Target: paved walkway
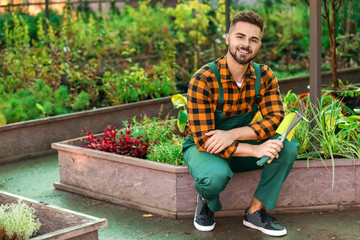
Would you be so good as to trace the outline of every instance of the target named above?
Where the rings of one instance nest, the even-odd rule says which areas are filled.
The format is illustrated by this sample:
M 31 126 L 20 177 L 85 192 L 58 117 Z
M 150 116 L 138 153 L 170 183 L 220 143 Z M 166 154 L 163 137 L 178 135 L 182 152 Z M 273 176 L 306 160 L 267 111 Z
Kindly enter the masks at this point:
M 99 230 L 99 239 L 104 240 L 173 239 L 183 240 L 202 239 L 240 240 L 275 239 L 256 231 L 242 226 L 242 217 L 222 218 L 216 218 L 217 224 L 214 231 L 206 233 L 196 231 L 192 224 L 192 219 L 178 220 L 166 218 L 159 216 L 148 216 L 147 213 L 88 198 L 54 189 L 52 183 L 59 180 L 59 172 L 56 154 L 45 157 L 7 164 L 0 166 L 0 189 L 15 194 L 94 216 L 108 219 L 108 227 Z M 276 214 L 277 220 L 288 228 L 288 235 L 280 239 L 287 240 L 335 240 L 360 240 L 360 210 L 350 212 L 320 212 L 301 214 Z

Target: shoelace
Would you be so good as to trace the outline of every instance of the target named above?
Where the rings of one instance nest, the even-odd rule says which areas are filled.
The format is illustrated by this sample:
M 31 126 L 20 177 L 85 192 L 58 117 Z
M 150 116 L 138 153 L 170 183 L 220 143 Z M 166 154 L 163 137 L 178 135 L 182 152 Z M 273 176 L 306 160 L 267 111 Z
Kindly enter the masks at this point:
M 211 220 L 213 216 L 214 213 L 211 211 L 207 205 L 207 204 L 206 202 L 203 208 L 202 207 L 200 214 L 203 215 L 204 213 L 207 218 L 207 220 Z
M 276 220 L 277 219 L 273 217 L 268 214 L 265 209 L 261 209 L 260 211 L 260 215 L 263 223 L 271 221 L 269 222 L 275 222 Z

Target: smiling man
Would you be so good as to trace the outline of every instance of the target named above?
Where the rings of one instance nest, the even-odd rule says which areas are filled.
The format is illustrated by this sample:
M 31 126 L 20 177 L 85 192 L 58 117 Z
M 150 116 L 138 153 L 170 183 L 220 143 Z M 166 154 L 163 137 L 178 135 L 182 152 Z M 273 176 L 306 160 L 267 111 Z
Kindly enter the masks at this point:
M 261 46 L 261 40 L 264 23 L 263 18 L 253 11 L 243 11 L 236 14 L 233 19 L 225 41 L 228 46 L 228 54 L 200 68 L 191 79 L 188 90 L 188 122 L 186 128 L 187 135 L 183 147 L 184 159 L 195 181 L 194 185 L 198 193 L 196 210 L 194 220 L 194 226 L 201 231 L 211 231 L 215 228 L 214 212 L 220 211 L 222 207 L 219 196 L 235 172 L 250 171 L 263 168 L 261 177 L 249 207 L 245 209 L 244 225 L 261 231 L 266 234 L 273 236 L 282 236 L 288 233 L 286 228 L 277 223 L 274 218 L 268 215 L 265 209 L 274 209 L 282 185 L 289 173 L 297 156 L 298 142 L 294 139 L 290 142 L 286 140 L 283 144 L 276 139 L 275 131 L 284 117 L 284 111 L 277 80 L 270 68 L 265 65 L 252 62 Z M 256 162 L 264 156 L 271 157 L 263 167 L 258 167 Z M 263 118 L 256 122 L 251 122 L 257 110 L 261 112 Z

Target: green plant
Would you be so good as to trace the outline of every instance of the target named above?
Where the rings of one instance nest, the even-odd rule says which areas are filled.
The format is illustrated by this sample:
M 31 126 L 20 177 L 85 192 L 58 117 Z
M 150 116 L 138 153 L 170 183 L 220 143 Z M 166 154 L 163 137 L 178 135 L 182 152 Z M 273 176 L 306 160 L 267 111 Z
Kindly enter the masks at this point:
M 359 154 L 360 156 L 360 116 L 356 115 L 352 115 L 348 117 L 347 116 L 346 121 L 341 121 L 341 123 L 338 123 L 338 128 L 343 130 L 346 134 L 347 138 L 346 136 L 347 141 L 349 141 L 354 140 L 356 143 L 357 141 Z
M 149 118 L 145 116 L 138 120 L 134 117 L 130 126 L 131 131 L 133 136 L 141 136 L 145 140 L 149 140 L 150 144 L 150 149 L 146 159 L 163 163 L 174 165 L 185 165 L 183 159 L 182 150 L 182 146 L 184 138 L 175 134 L 174 133 L 174 125 L 175 119 L 172 118 L 168 119 L 169 118 L 162 119 L 157 117 Z M 124 121 L 124 125 L 128 125 L 128 123 Z
M 187 107 L 187 98 L 180 94 L 175 94 L 171 99 L 174 106 L 174 108 L 183 108 L 183 109 L 179 111 L 178 115 L 177 124 L 178 127 L 181 132 L 184 132 L 188 117 L 187 112 L 186 105 Z
M 23 202 L 19 201 L 18 203 L 5 204 L 0 206 L 0 230 L 2 229 L 6 234 L 5 238 L 0 238 L 3 239 L 26 240 L 30 238 L 35 233 L 40 229 L 41 224 L 34 214 L 35 213 L 34 209 L 33 209 Z
M 349 128 L 345 127 L 341 128 L 338 127 L 340 123 L 346 122 L 346 118 L 342 111 L 342 103 L 331 95 L 325 93 L 322 97 L 318 107 L 313 104 L 307 99 L 306 104 L 307 113 L 306 117 L 312 120 L 312 125 L 306 124 L 300 122 L 295 131 L 294 138 L 298 140 L 301 144 L 301 145 L 298 151 L 298 159 L 331 159 L 332 165 L 333 184 L 334 184 L 335 174 L 335 158 L 339 157 L 346 158 L 356 159 L 360 157 L 358 138 L 354 134 L 349 132 Z
M 359 116 L 353 115 L 354 116 L 345 117 L 348 113 L 343 103 L 330 94 L 323 94 L 318 109 L 310 102 L 308 93 L 299 95 L 289 92 L 282 97 L 285 105 L 286 105 L 285 111 L 286 113 L 293 112 L 301 108 L 306 109 L 306 117 L 313 120 L 312 126 L 304 121 L 301 121 L 295 130 L 294 138 L 301 142 L 298 151 L 298 159 L 320 159 L 329 158 L 334 159 L 335 157 L 356 158 L 360 157 L 359 146 L 359 136 L 360 132 L 359 125 Z M 301 106 L 300 101 L 303 101 L 305 104 Z
M 173 139 L 173 132 L 174 120 L 173 118 L 167 119 L 163 119 L 155 117 L 151 118 L 147 117 L 148 116 L 144 116 L 139 120 L 137 120 L 136 117 L 133 118 L 131 124 L 131 129 L 133 136 L 141 136 L 145 139 L 147 139 L 151 142 L 156 143 L 163 142 Z M 126 126 L 129 124 L 125 121 L 124 124 Z
M 147 157 L 148 160 L 174 165 L 185 165 L 185 163 L 183 159 L 182 147 L 183 141 L 184 143 L 184 138 L 174 136 L 172 139 L 162 142 L 157 143 L 159 144 L 154 144 L 151 148 L 150 152 Z

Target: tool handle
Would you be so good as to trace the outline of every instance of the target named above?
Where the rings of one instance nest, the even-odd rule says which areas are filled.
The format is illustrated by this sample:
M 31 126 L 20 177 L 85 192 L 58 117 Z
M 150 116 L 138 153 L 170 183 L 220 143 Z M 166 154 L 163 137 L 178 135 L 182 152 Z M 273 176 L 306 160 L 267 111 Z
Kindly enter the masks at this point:
M 257 165 L 260 166 L 264 165 L 270 158 L 271 157 L 266 156 L 262 157 L 260 160 L 257 161 Z
M 271 157 L 266 156 L 262 157 L 259 161 L 258 159 L 257 164 L 259 166 L 263 166 L 270 158 Z M 279 139 L 282 143 L 286 137 L 287 136 L 281 135 L 283 136 L 279 136 L 277 139 L 278 141 Z

